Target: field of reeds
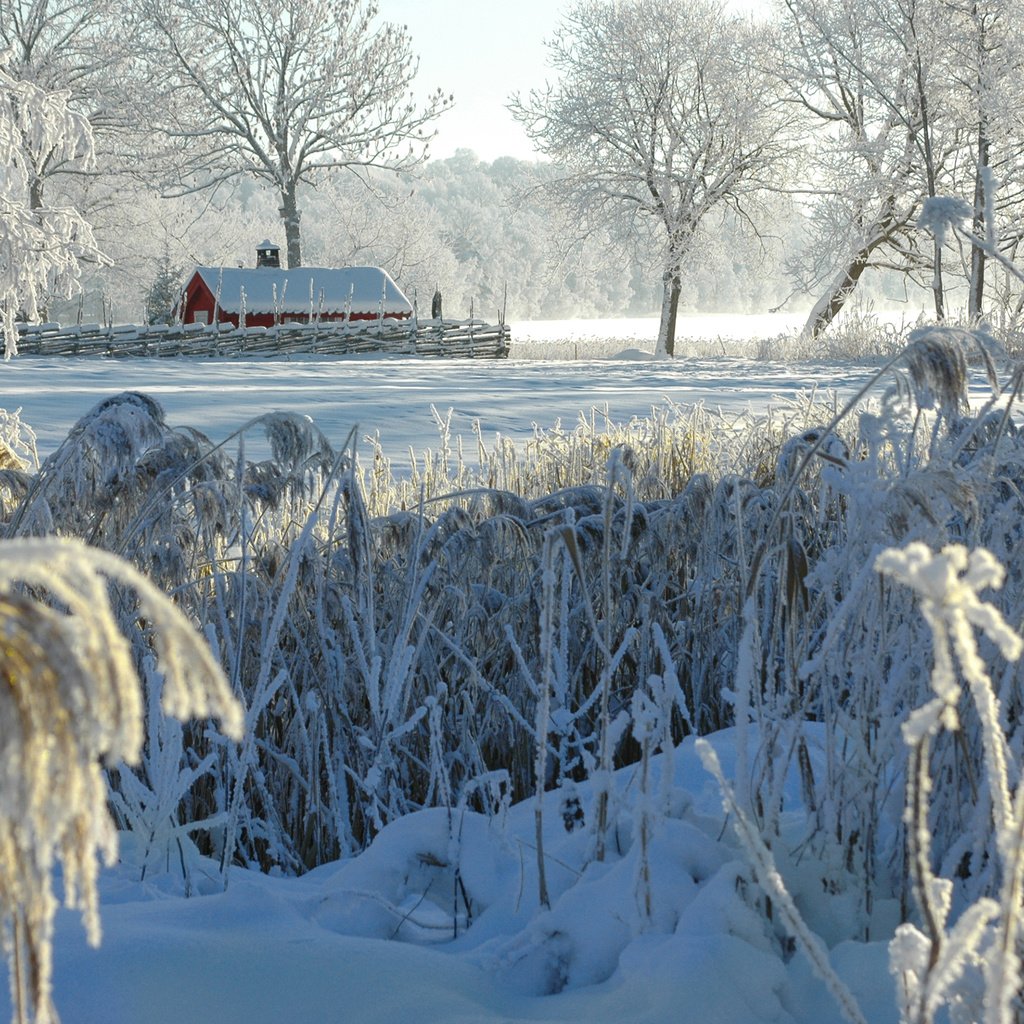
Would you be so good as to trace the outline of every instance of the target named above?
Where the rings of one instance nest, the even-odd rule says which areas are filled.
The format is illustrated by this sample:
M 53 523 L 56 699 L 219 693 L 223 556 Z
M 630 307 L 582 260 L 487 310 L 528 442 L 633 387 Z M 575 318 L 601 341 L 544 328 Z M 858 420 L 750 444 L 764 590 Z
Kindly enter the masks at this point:
M 901 565 L 877 571 L 883 551 L 987 550 L 1006 570 L 1004 585 L 982 595 L 1015 631 L 1024 626 L 1024 441 L 1014 414 L 1022 374 L 980 333 L 921 328 L 879 373 L 874 388 L 842 408 L 813 404 L 728 420 L 679 407 L 624 426 L 591 419 L 568 431 L 540 432 L 526 446 L 450 438 L 442 421 L 439 448 L 408 474 L 395 477 L 382 453 L 334 447 L 304 418 L 273 414 L 250 426 L 268 441 L 271 457 L 250 462 L 242 436 L 216 446 L 197 430 L 169 427 L 156 400 L 131 392 L 98 404 L 39 467 L 32 463 L 31 438 L 16 417 L 6 417 L 0 456 L 0 522 L 5 537 L 71 536 L 125 559 L 170 597 L 204 637 L 245 709 L 243 739 L 226 739 L 210 721 L 181 725 L 158 710 L 163 678 L 147 616 L 112 583 L 112 603 L 146 689 L 143 754 L 138 767 L 108 764 L 109 804 L 118 827 L 138 834 L 153 865 L 188 864 L 180 849 L 186 840 L 220 861 L 294 874 L 363 849 L 387 823 L 422 807 L 466 807 L 489 814 L 539 791 L 559 791 L 565 827 L 590 829 L 595 860 L 613 843 L 607 799 L 584 817 L 575 788 L 679 741 L 737 724 L 746 727 L 731 785 L 737 817 L 752 827 L 751 855 L 814 863 L 822 892 L 845 894 L 858 939 L 889 937 L 895 914 L 918 929 L 905 1020 L 930 1020 L 924 1009 L 967 987 L 985 949 L 1015 964 L 1024 808 L 1024 701 L 1019 667 L 993 632 L 970 661 L 970 639 L 922 606 Z M 806 827 L 796 843 L 782 841 L 783 778 L 795 764 L 803 780 Z M 968 359 L 991 364 L 993 401 L 973 411 L 965 403 Z M 932 597 L 941 612 L 958 579 L 997 580 L 951 557 Z M 808 753 L 806 724 L 820 730 L 823 757 Z M 761 907 L 788 921 L 777 895 Z M 915 714 L 943 703 L 925 726 Z M 973 931 L 955 931 L 969 907 Z M 998 984 L 1011 992 L 1016 965 Z

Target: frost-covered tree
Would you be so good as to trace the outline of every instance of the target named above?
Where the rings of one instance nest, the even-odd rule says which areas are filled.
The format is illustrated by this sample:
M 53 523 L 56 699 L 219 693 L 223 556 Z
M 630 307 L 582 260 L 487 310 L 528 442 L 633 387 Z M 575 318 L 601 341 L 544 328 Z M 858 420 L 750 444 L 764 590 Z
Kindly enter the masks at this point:
M 976 232 L 983 236 L 985 211 L 996 177 L 1016 179 L 1012 164 L 1019 105 L 1012 97 L 1019 89 L 1019 5 L 993 0 L 847 0 L 838 4 L 817 0 L 783 0 L 784 47 L 780 49 L 780 68 L 796 103 L 807 115 L 808 155 L 806 190 L 814 196 L 811 241 L 793 269 L 804 287 L 820 292 L 805 329 L 814 336 L 823 331 L 842 308 L 868 269 L 892 269 L 910 275 L 932 291 L 935 316 L 941 320 L 947 313 L 949 287 L 957 269 L 937 240 L 926 251 L 915 225 L 923 203 L 932 198 L 954 193 L 974 203 Z M 972 280 L 970 308 L 977 315 L 984 288 L 984 252 L 976 248 L 963 276 Z M 997 155 L 991 148 L 996 137 L 1007 140 Z
M 88 168 L 93 160 L 93 138 L 87 118 L 68 109 L 67 93 L 48 92 L 29 82 L 17 81 L 0 68 L 0 161 L 5 171 L 0 177 L 0 318 L 6 358 L 16 353 L 16 320 L 20 315 L 30 320 L 37 319 L 45 297 L 51 294 L 70 295 L 78 286 L 82 259 L 100 259 L 89 224 L 73 209 L 35 205 L 33 197 L 34 174 L 43 153 L 64 163 Z
M 814 336 L 823 331 L 843 307 L 868 267 L 891 266 L 903 270 L 917 256 L 913 228 L 921 201 L 911 126 L 900 124 L 908 102 L 909 79 L 894 39 L 866 14 L 871 0 L 854 0 L 841 4 L 826 4 L 811 0 L 785 0 L 782 19 L 789 44 L 781 48 L 780 71 L 791 87 L 794 99 L 807 115 L 809 189 L 815 196 L 809 242 L 793 266 L 801 286 L 821 292 L 808 318 L 806 330 Z
M 514 96 L 510 108 L 539 149 L 566 169 L 552 185 L 566 202 L 588 219 L 625 221 L 656 248 L 664 284 L 658 351 L 672 356 L 683 269 L 691 256 L 696 235 L 710 212 L 729 206 L 748 215 L 753 198 L 775 182 L 786 150 L 787 118 L 780 109 L 778 81 L 763 70 L 767 28 L 731 15 L 715 0 L 617 0 L 579 0 L 569 11 L 547 48 L 557 81 L 524 97 Z
M 419 106 L 411 90 L 418 66 L 406 28 L 379 19 L 374 0 L 215 0 L 197 5 L 189 0 L 144 0 L 154 38 L 151 54 L 155 74 L 164 69 L 169 100 L 163 115 L 165 132 L 182 146 L 179 189 L 205 189 L 234 178 L 252 176 L 276 192 L 286 237 L 288 264 L 302 265 L 299 190 L 319 173 L 344 168 L 357 173 L 376 166 L 407 170 L 427 157 L 431 123 L 452 101 L 437 90 Z
M 118 141 L 122 131 L 135 122 L 135 76 L 130 73 L 134 46 L 132 20 L 125 3 L 117 0 L 0 0 L 0 67 L 16 80 L 31 83 L 44 90 L 65 92 L 69 109 L 88 119 L 103 163 L 87 169 L 90 176 L 123 165 L 124 148 Z M 30 196 L 34 209 L 44 206 L 46 188 L 57 176 L 80 176 L 86 168 L 60 148 L 35 151 L 30 169 Z M 138 166 L 138 146 L 133 146 L 132 165 Z
M 1021 238 L 1020 224 L 1021 216 L 1024 128 L 1021 110 L 1024 105 L 1024 10 L 1012 0 L 941 0 L 941 10 L 949 31 L 950 75 L 953 85 L 951 101 L 958 126 L 961 143 L 951 191 L 973 204 L 973 234 L 1013 254 Z M 972 245 L 964 275 L 968 278 L 968 315 L 973 322 L 985 313 L 987 259 L 984 246 Z

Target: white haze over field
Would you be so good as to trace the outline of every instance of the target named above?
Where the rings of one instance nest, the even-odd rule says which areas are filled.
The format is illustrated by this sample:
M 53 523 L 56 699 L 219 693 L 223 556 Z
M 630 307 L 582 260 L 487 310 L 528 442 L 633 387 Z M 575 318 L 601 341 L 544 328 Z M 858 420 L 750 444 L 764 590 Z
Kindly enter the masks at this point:
M 677 323 L 677 341 L 680 352 L 684 352 L 687 339 L 720 338 L 741 341 L 794 333 L 802 328 L 806 319 L 806 313 L 779 313 L 745 314 L 722 313 L 718 314 L 680 314 Z M 547 341 L 618 337 L 650 344 L 652 350 L 657 337 L 659 317 L 645 317 L 606 319 L 544 320 L 524 321 L 512 324 L 513 340 L 532 341 Z

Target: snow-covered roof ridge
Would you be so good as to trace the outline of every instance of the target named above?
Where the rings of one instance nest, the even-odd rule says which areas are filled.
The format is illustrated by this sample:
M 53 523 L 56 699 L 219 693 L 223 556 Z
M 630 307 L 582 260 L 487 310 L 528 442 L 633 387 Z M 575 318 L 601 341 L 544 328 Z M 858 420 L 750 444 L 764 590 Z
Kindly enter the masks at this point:
M 361 266 L 341 268 L 308 267 L 278 268 L 197 267 L 196 271 L 213 294 L 219 297 L 219 306 L 224 312 L 238 313 L 244 307 L 247 313 L 311 313 L 337 313 L 376 314 L 380 308 L 383 296 L 384 313 L 391 315 L 412 313 L 412 304 L 387 272 L 378 267 Z

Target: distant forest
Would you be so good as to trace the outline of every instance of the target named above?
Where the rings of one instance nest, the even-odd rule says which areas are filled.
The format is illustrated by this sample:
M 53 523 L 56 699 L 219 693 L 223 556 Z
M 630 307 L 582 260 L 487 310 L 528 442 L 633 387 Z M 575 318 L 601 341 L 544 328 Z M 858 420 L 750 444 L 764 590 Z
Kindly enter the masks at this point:
M 487 163 L 465 149 L 449 158 L 430 160 L 413 176 L 376 171 L 370 191 L 356 176 L 327 178 L 303 197 L 304 262 L 308 265 L 380 265 L 387 269 L 427 314 L 435 286 L 442 290 L 445 316 L 494 319 L 504 307 L 509 320 L 657 315 L 661 300 L 660 276 L 627 230 L 601 225 L 581 241 L 578 225 L 570 225 L 537 187 L 552 172 L 552 165 L 504 157 Z M 130 323 L 161 312 L 157 307 L 195 265 L 253 265 L 256 245 L 266 237 L 283 245 L 273 197 L 253 183 L 241 182 L 215 192 L 168 199 L 137 184 L 116 202 L 87 194 L 73 197 L 88 211 L 101 250 L 113 263 L 84 268 L 82 297 L 50 306 L 49 316 L 62 322 L 111 320 Z M 787 310 L 805 310 L 811 299 L 792 292 L 785 256 L 800 248 L 805 219 L 788 198 L 778 195 L 763 212 L 760 236 L 726 212 L 700 240 L 700 254 L 683 277 L 682 312 L 764 312 L 789 300 Z M 860 298 L 880 295 L 869 280 Z

